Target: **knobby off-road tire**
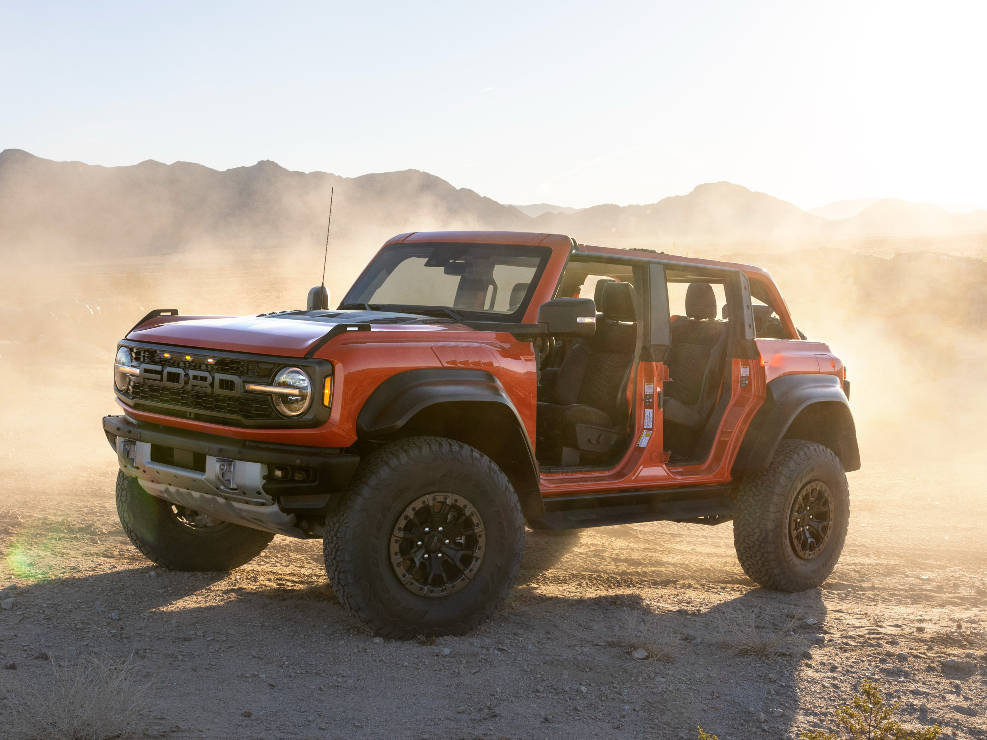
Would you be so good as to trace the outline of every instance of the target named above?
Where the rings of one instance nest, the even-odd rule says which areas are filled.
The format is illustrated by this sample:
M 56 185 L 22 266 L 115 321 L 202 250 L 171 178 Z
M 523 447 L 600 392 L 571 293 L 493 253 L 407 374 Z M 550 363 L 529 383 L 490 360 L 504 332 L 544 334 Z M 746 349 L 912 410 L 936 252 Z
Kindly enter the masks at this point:
M 840 556 L 845 540 L 849 517 L 849 492 L 845 474 L 837 456 L 823 445 L 801 440 L 786 440 L 781 442 L 768 469 L 743 479 L 736 493 L 734 528 L 735 549 L 744 572 L 761 586 L 787 592 L 803 591 L 818 586 L 830 575 Z M 805 531 L 793 517 L 806 508 L 819 507 L 822 499 L 829 500 L 829 525 L 823 538 L 818 537 L 818 527 L 813 525 L 813 539 L 806 543 L 806 538 L 791 534 L 793 530 Z
M 344 607 L 379 636 L 406 639 L 421 635 L 461 634 L 474 628 L 501 604 L 517 579 L 524 542 L 524 521 L 517 496 L 505 474 L 491 459 L 468 445 L 435 436 L 402 439 L 382 447 L 364 462 L 346 496 L 327 521 L 324 539 L 325 563 L 331 586 Z M 457 591 L 428 595 L 412 591 L 418 584 L 405 585 L 397 575 L 402 566 L 393 562 L 420 563 L 430 536 L 435 534 L 440 519 L 431 520 L 431 533 L 402 547 L 417 547 L 418 559 L 403 560 L 395 553 L 403 539 L 394 535 L 402 526 L 422 531 L 433 509 L 438 517 L 448 517 L 443 502 L 458 501 L 458 511 L 472 512 L 471 532 L 477 534 L 476 522 L 482 523 L 482 554 L 471 577 L 459 581 Z M 410 511 L 434 498 L 436 503 L 419 508 L 421 523 L 406 519 Z M 401 573 L 411 582 L 411 565 Z M 463 525 L 451 524 L 457 535 Z
M 119 471 L 116 484 L 116 501 L 119 518 L 126 533 L 135 547 L 151 560 L 161 566 L 177 571 L 227 571 L 247 563 L 263 551 L 273 538 L 273 534 L 220 521 L 210 526 L 192 527 L 177 515 L 170 503 L 152 496 L 143 489 L 135 478 L 129 477 Z

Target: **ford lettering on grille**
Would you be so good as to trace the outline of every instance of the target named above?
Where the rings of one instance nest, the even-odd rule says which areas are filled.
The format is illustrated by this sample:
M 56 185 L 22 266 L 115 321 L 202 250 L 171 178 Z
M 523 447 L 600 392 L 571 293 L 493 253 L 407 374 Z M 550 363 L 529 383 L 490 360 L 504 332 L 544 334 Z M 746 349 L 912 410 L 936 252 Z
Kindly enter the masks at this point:
M 236 396 L 244 393 L 244 383 L 238 376 L 220 373 L 210 373 L 205 370 L 188 369 L 144 363 L 139 365 L 139 373 L 134 379 L 135 383 L 154 385 L 177 389 L 187 389 L 211 394 Z

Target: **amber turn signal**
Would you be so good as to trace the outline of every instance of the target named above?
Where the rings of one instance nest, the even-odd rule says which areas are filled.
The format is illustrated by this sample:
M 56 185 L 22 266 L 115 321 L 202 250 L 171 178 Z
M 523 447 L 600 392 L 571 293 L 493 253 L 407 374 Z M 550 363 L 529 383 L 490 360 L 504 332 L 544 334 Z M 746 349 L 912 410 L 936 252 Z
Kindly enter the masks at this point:
M 329 408 L 331 404 L 332 394 L 332 377 L 330 376 L 325 379 L 323 399 L 323 403 L 325 407 Z

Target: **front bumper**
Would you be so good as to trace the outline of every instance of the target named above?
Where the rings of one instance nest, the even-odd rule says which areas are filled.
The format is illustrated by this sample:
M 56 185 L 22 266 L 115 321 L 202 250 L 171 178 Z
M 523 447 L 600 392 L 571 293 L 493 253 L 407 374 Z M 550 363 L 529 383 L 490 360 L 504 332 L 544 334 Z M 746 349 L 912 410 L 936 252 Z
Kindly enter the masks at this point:
M 359 456 L 334 449 L 303 447 L 225 438 L 139 422 L 125 416 L 103 417 L 103 428 L 125 474 L 136 477 L 147 492 L 157 497 L 236 524 L 298 537 L 316 536 L 320 533 L 322 516 L 333 495 L 346 489 L 360 461 Z M 273 478 L 275 467 L 289 472 L 304 471 L 304 480 Z

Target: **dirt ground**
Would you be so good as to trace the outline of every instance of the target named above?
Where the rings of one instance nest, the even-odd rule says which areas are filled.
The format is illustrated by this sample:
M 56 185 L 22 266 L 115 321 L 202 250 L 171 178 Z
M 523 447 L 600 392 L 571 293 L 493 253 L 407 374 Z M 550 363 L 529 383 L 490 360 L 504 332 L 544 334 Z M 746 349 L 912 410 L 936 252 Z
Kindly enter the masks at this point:
M 319 543 L 277 538 L 260 558 L 229 574 L 181 574 L 153 567 L 131 547 L 116 520 L 112 502 L 113 461 L 108 446 L 104 463 L 87 469 L 70 482 L 61 477 L 46 481 L 25 471 L 0 504 L 0 586 L 7 606 L 0 613 L 0 736 L 20 726 L 11 704 L 19 685 L 50 686 L 54 671 L 91 660 L 130 665 L 133 680 L 151 688 L 135 731 L 155 736 L 502 737 L 695 737 L 697 724 L 723 738 L 786 737 L 830 725 L 830 711 L 849 697 L 861 678 L 875 679 L 900 702 L 909 722 L 940 723 L 954 738 L 987 738 L 987 547 L 983 539 L 984 503 L 957 513 L 950 496 L 970 502 L 982 490 L 976 465 L 951 471 L 952 485 L 943 486 L 942 471 L 880 462 L 852 475 L 853 521 L 845 553 L 833 576 L 818 590 L 788 596 L 759 589 L 741 572 L 733 553 L 731 527 L 655 523 L 553 535 L 529 532 L 520 582 L 505 608 L 473 635 L 416 642 L 383 641 L 366 634 L 343 612 L 327 586 Z M 888 505 L 888 492 L 903 488 L 921 492 Z M 639 647 L 649 654 L 641 661 L 630 656 Z M 976 672 L 961 679 L 966 663 Z
M 67 292 L 39 309 L 0 316 L 0 700 L 0 737 L 23 736 L 30 714 L 44 719 L 85 696 L 102 705 L 104 733 L 119 732 L 119 714 L 133 716 L 127 734 L 163 737 L 302 737 L 491 738 L 622 737 L 695 738 L 697 724 L 722 739 L 795 737 L 809 729 L 832 728 L 832 710 L 851 698 L 863 677 L 878 681 L 910 725 L 939 723 L 952 738 L 987 738 L 987 555 L 984 445 L 958 425 L 978 426 L 983 397 L 952 394 L 956 415 L 935 426 L 905 415 L 878 416 L 931 396 L 934 384 L 914 381 L 876 348 L 870 364 L 861 356 L 851 362 L 864 468 L 851 476 L 851 527 L 844 556 L 823 588 L 792 596 L 758 589 L 741 571 L 733 551 L 731 525 L 640 524 L 553 535 L 529 532 L 520 580 L 505 607 L 471 636 L 404 642 L 376 640 L 345 615 L 327 585 L 319 543 L 277 538 L 260 558 L 229 574 L 180 574 L 153 567 L 130 545 L 118 523 L 113 503 L 114 457 L 99 429 L 99 417 L 114 411 L 109 375 L 115 343 L 142 310 L 122 289 L 140 293 L 154 281 L 150 272 L 113 275 L 115 303 L 91 304 Z M 231 311 L 284 306 L 281 289 L 273 285 L 270 295 L 234 295 Z M 44 359 L 43 393 L 30 390 L 40 374 L 26 369 Z M 159 294 L 171 294 L 184 284 L 177 279 L 156 284 Z M 77 296 L 92 288 L 82 273 L 73 285 Z

